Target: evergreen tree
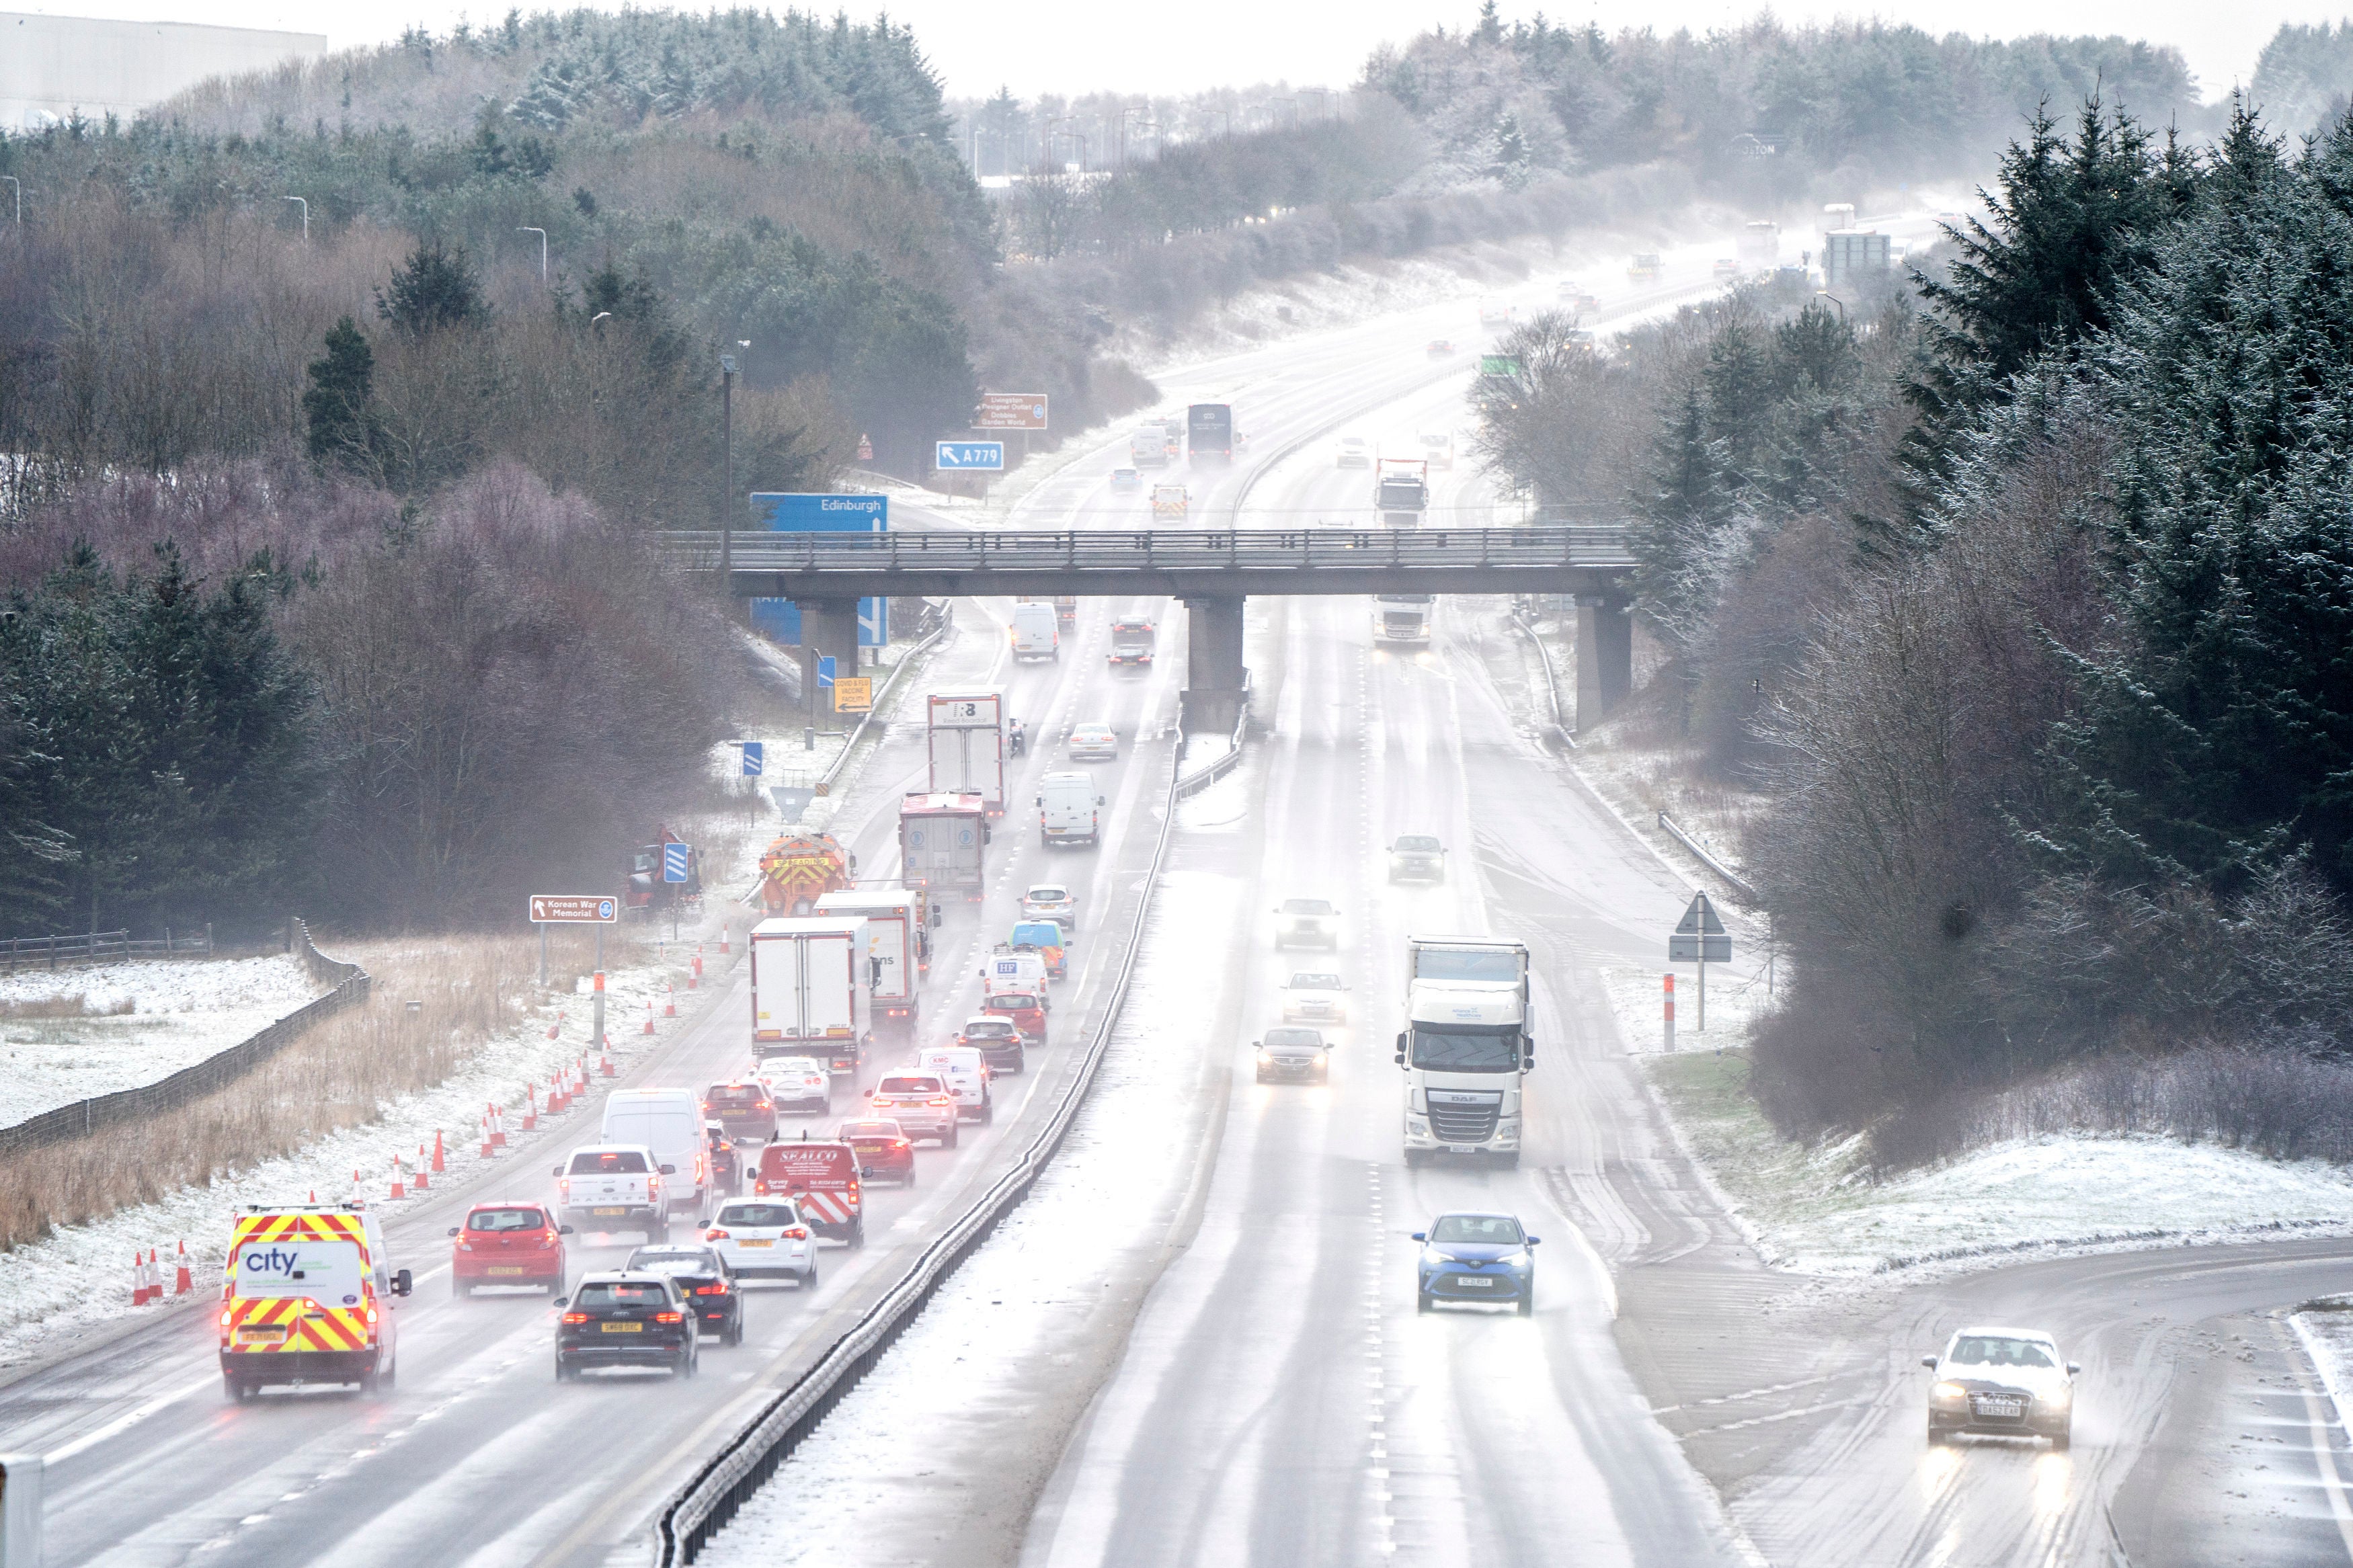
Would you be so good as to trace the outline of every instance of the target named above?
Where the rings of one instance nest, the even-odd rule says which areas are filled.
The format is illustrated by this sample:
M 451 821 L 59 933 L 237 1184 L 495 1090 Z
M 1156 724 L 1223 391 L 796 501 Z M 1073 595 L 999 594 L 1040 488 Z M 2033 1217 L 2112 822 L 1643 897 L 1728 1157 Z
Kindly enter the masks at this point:
M 420 337 L 446 328 L 480 325 L 490 320 L 491 309 L 481 293 L 480 281 L 463 248 L 448 249 L 436 240 L 421 243 L 375 294 L 379 316 L 402 333 Z
M 307 366 L 309 384 L 301 399 L 307 425 L 309 455 L 314 459 L 361 470 L 373 469 L 376 453 L 375 428 L 370 406 L 373 387 L 374 354 L 353 318 L 346 314 L 324 335 L 325 356 Z
M 1636 590 L 1654 620 L 1674 640 L 1684 643 L 1697 635 L 1714 604 L 1722 535 L 1735 517 L 1736 506 L 1725 479 L 1728 458 L 1722 441 L 1711 438 L 1709 409 L 1700 387 L 1687 388 L 1660 440 L 1645 489 L 1633 499 L 1638 521 L 1629 540 L 1637 563 Z

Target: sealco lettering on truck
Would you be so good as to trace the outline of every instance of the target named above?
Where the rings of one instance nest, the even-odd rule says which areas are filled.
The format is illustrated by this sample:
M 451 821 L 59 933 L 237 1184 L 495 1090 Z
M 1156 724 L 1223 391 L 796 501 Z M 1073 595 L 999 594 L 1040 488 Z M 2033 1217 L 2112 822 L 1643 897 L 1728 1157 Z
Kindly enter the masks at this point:
M 268 1384 L 354 1384 L 370 1393 L 396 1375 L 396 1323 L 390 1299 L 409 1294 L 409 1271 L 388 1269 L 381 1228 L 374 1215 L 356 1205 L 304 1205 L 280 1209 L 251 1208 L 235 1222 L 218 1324 L 218 1352 L 226 1392 L 242 1402 Z

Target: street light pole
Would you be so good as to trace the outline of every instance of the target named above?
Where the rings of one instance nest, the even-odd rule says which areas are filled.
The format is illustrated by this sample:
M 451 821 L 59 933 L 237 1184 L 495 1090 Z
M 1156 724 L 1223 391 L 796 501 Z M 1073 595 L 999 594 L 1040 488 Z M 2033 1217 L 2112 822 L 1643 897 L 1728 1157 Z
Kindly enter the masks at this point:
M 307 199 L 298 196 L 289 195 L 281 198 L 282 201 L 296 203 L 301 207 L 302 233 L 302 242 L 307 248 L 310 234 L 310 222 Z
M 543 284 L 547 281 L 549 270 L 548 239 L 547 231 L 543 228 L 528 226 L 518 226 L 518 232 L 530 232 L 537 234 L 541 239 L 542 259 L 542 276 Z
M 732 593 L 732 503 L 733 479 L 732 441 L 732 386 L 738 369 L 737 356 L 724 353 L 721 357 L 723 374 L 723 471 L 721 501 L 722 507 L 722 555 L 721 565 L 723 592 Z
M 1837 307 L 1840 320 L 1842 325 L 1846 322 L 1845 308 L 1842 300 L 1825 289 L 1816 291 L 1818 298 L 1829 300 Z

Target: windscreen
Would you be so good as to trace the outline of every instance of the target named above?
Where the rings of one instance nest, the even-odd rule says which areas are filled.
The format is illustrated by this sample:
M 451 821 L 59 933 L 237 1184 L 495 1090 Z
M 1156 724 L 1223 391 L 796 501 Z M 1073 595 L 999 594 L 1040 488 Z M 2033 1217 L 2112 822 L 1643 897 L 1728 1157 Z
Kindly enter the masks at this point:
M 705 1249 L 652 1251 L 642 1248 L 630 1257 L 626 1267 L 632 1272 L 651 1272 L 672 1276 L 715 1275 L 721 1271 L 716 1255 Z
M 861 1121 L 843 1124 L 839 1135 L 845 1140 L 894 1140 L 902 1134 L 898 1123 L 891 1121 Z
M 670 1299 L 667 1289 L 660 1284 L 621 1281 L 617 1282 L 587 1283 L 581 1286 L 574 1300 L 574 1307 L 580 1309 L 643 1308 L 660 1309 L 670 1306 Z
M 1293 974 L 1289 984 L 1290 989 L 1319 991 L 1335 991 L 1341 988 L 1340 975 L 1327 973 L 1302 973 Z
M 764 1097 L 760 1089 L 753 1086 L 723 1086 L 713 1088 L 706 1098 L 714 1106 L 749 1107 L 757 1105 Z
M 235 1295 L 246 1299 L 308 1298 L 328 1307 L 357 1306 L 362 1299 L 362 1266 L 359 1244 L 347 1240 L 302 1240 L 248 1241 L 237 1251 Z
M 496 1233 L 541 1230 L 545 1227 L 545 1220 L 540 1208 L 519 1208 L 483 1209 L 469 1215 L 467 1226 L 469 1231 Z
M 1440 848 L 1438 841 L 1434 837 L 1419 836 L 1405 836 L 1396 840 L 1396 849 L 1405 852 L 1433 853 Z
M 1029 901 L 1039 903 L 1056 903 L 1067 901 L 1070 897 L 1067 888 L 1054 885 L 1039 885 L 1031 888 L 1027 896 Z
M 1483 1215 L 1447 1215 L 1438 1220 L 1430 1234 L 1432 1243 L 1469 1245 L 1520 1245 L 1525 1237 L 1516 1219 L 1507 1216 Z
M 1379 483 L 1378 504 L 1394 506 L 1419 506 L 1424 499 L 1425 491 L 1423 481 L 1417 478 L 1385 478 Z
M 1321 1048 L 1323 1043 L 1320 1034 L 1316 1030 L 1294 1028 L 1273 1028 L 1267 1032 L 1263 1042 L 1269 1048 L 1288 1047 Z
M 1334 911 L 1328 900 L 1310 899 L 1293 899 L 1285 901 L 1282 907 L 1282 912 L 1287 915 L 1301 916 L 1326 916 Z
M 733 1226 L 754 1228 L 789 1226 L 798 1223 L 797 1210 L 791 1205 L 780 1203 L 740 1203 L 724 1206 L 717 1216 L 716 1225 L 721 1227 Z
M 876 1092 L 886 1095 L 913 1095 L 937 1094 L 944 1091 L 940 1081 L 934 1078 L 900 1077 L 889 1077 L 881 1080 Z
M 1412 978 L 1481 983 L 1516 983 L 1521 977 L 1519 952 L 1510 950 L 1421 947 L 1414 951 Z
M 2049 1346 L 2038 1341 L 2002 1336 L 1963 1336 L 1958 1340 L 1949 1359 L 1952 1364 L 2053 1369 L 2058 1364 Z
M 1511 1072 L 1518 1070 L 1520 1059 L 1520 1034 L 1514 1026 L 1416 1025 L 1411 1033 L 1410 1066 L 1420 1069 L 1461 1072 Z
M 574 1175 L 595 1174 L 647 1174 L 650 1168 L 645 1157 L 635 1150 L 575 1152 L 572 1160 L 568 1173 Z
M 994 994 L 988 1000 L 988 1005 L 1008 1011 L 1019 1011 L 1031 1009 L 1037 1005 L 1034 995 L 1019 993 L 1007 992 Z

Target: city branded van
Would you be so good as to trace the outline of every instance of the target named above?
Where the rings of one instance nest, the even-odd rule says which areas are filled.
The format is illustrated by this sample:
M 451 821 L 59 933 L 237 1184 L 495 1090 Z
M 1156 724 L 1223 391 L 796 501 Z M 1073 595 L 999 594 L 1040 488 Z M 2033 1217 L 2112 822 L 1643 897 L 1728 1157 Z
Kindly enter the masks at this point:
M 390 1269 L 381 1226 L 362 1205 L 347 1204 L 248 1207 L 235 1222 L 218 1324 L 219 1358 L 227 1393 L 233 1400 L 247 1401 L 266 1384 L 355 1384 L 370 1394 L 396 1376 L 396 1321 L 390 1300 L 410 1294 L 410 1271 Z
M 681 1089 L 617 1089 L 607 1098 L 599 1142 L 612 1144 L 640 1145 L 652 1150 L 664 1174 L 669 1209 L 700 1213 L 710 1190 L 709 1154 L 700 1099 L 693 1090 Z

